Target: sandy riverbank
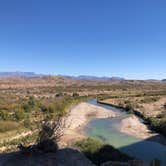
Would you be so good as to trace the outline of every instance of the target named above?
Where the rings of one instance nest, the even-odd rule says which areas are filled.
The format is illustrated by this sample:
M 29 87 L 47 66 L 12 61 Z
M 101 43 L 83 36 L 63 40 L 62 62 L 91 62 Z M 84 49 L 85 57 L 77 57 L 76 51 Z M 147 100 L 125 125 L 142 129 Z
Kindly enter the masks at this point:
M 74 142 L 81 139 L 85 138 L 86 136 L 83 129 L 87 124 L 89 121 L 95 118 L 113 118 L 120 115 L 110 110 L 97 106 L 87 103 L 82 102 L 73 108 L 72 108 L 68 117 L 66 121 L 67 126 L 64 131 L 64 134 L 60 142 L 60 145 L 63 146 L 69 145 Z M 139 118 L 134 115 L 127 118 L 121 120 L 119 127 L 120 132 L 136 137 L 141 139 L 154 141 L 166 145 L 166 139 L 162 136 L 158 134 L 151 131 L 148 127 L 148 126 L 141 122 L 140 122 Z
M 112 98 L 106 99 L 102 101 L 101 102 L 105 104 L 111 105 L 124 108 L 126 107 L 126 105 L 125 101 L 131 101 L 129 102 L 134 103 L 133 106 L 134 111 L 135 109 L 135 114 L 137 111 L 137 113 L 146 117 L 151 117 L 149 118 L 155 117 L 161 114 L 163 113 L 161 112 L 165 112 L 164 105 L 166 101 L 166 96 L 161 96 L 159 100 L 157 101 L 148 102 L 146 103 L 147 102 L 142 102 L 142 100 L 146 100 L 146 97 L 140 97 L 124 98 Z
M 79 140 L 85 137 L 85 133 L 83 132 L 83 128 L 86 126 L 89 121 L 95 118 L 111 118 L 118 116 L 118 114 L 110 110 L 108 110 L 98 106 L 92 105 L 88 103 L 82 102 L 84 103 L 81 103 L 76 106 L 71 110 L 69 115 L 66 121 L 66 126 L 67 126 L 64 131 L 64 135 L 61 139 L 61 143 L 65 145 L 66 144 L 70 143 L 74 141 Z
M 143 123 L 140 122 L 139 118 L 134 115 L 132 116 L 122 120 L 120 124 L 120 128 L 119 126 L 121 132 L 127 134 L 141 139 L 150 141 L 157 142 L 163 145 L 166 145 L 166 141 L 165 137 L 160 134 L 159 134 L 155 132 L 154 132 L 148 128 L 148 126 Z
M 152 132 L 148 127 L 148 126 L 144 124 L 141 122 L 140 122 L 139 118 L 134 115 L 133 116 L 123 119 L 120 124 L 120 131 L 129 135 L 136 136 L 134 137 L 145 139 L 158 135 L 156 133 L 152 133 Z

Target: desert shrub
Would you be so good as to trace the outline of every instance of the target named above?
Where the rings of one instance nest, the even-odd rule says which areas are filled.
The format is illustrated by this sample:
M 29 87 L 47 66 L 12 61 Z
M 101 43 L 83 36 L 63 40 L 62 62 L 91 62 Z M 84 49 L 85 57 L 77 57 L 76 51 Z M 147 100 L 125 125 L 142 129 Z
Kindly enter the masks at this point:
M 29 118 L 25 119 L 23 124 L 25 128 L 30 128 L 31 124 L 31 122 Z
M 62 116 L 65 115 L 65 110 L 66 104 L 62 102 L 52 102 L 54 103 L 50 103 L 46 106 L 47 105 L 41 105 L 41 106 L 40 108 L 42 112 L 46 115 L 47 119 L 51 120 L 52 119 L 57 119 L 57 118 Z
M 164 108 L 166 109 L 166 101 L 164 104 Z
M 18 121 L 20 121 L 24 119 L 25 118 L 25 114 L 24 110 L 20 108 L 16 108 L 14 113 L 15 115 L 15 119 Z
M 103 142 L 97 139 L 87 138 L 88 139 L 84 139 L 80 141 L 79 141 L 75 144 L 82 152 L 86 153 L 86 152 L 90 153 L 94 153 L 100 148 L 104 145 Z
M 0 110 L 0 120 L 11 120 L 12 118 L 13 117 L 9 114 L 8 110 Z
M 24 103 L 23 105 L 22 103 L 22 108 L 27 112 L 31 111 L 31 106 L 26 103 Z
M 109 161 L 127 161 L 131 159 L 133 158 L 127 156 L 127 155 L 121 153 L 121 152 L 110 145 L 105 144 L 101 141 L 97 139 L 88 138 L 77 142 L 75 145 L 81 152 L 95 164 L 100 165 L 102 163 Z
M 73 93 L 72 97 L 73 96 L 74 97 L 78 97 L 80 95 L 77 93 Z
M 61 97 L 65 95 L 62 93 L 58 93 L 54 96 L 57 97 Z
M 39 135 L 38 142 L 42 142 L 44 140 L 49 140 L 47 139 L 55 140 L 57 143 L 63 134 L 63 132 L 65 125 L 65 119 L 60 117 L 61 118 L 59 118 L 53 122 L 49 122 L 47 121 L 42 124 L 41 129 L 39 133 Z
M 97 95 L 97 100 L 100 101 L 104 100 L 111 97 L 110 95 L 104 94 L 99 94 L 101 95 Z
M 144 103 L 149 103 L 156 102 L 161 99 L 159 98 L 161 97 L 146 97 L 139 102 Z
M 158 119 L 159 123 L 159 126 L 161 131 L 166 135 L 166 117 L 164 113 L 164 115 L 159 121 Z
M 134 108 L 132 104 L 127 104 L 125 107 L 126 110 L 131 112 L 135 109 Z
M 20 152 L 29 153 L 38 151 L 46 153 L 51 152 L 56 152 L 58 149 L 58 144 L 57 144 L 61 137 L 62 137 L 64 128 L 65 126 L 65 120 L 64 118 L 60 118 L 55 121 L 49 122 L 51 121 L 45 121 L 40 127 L 38 137 L 37 136 L 36 144 L 26 147 L 21 144 L 17 147 L 22 151 Z
M 134 110 L 134 105 L 131 101 L 127 100 L 123 103 L 125 103 L 125 108 L 127 111 L 131 111 Z
M 12 121 L 0 121 L 0 132 L 4 132 L 14 130 L 18 128 L 19 126 L 20 125 L 16 122 Z
M 27 112 L 29 112 L 35 109 L 35 108 L 39 108 L 40 104 L 40 102 L 32 96 L 30 96 L 28 100 L 26 102 L 22 103 L 22 108 Z
M 32 96 L 30 96 L 28 101 L 28 105 L 31 105 L 29 106 L 34 107 L 36 104 L 35 98 Z
M 148 118 L 147 121 L 150 122 L 152 129 L 156 130 L 160 130 L 159 129 L 160 124 L 158 119 L 154 118 Z
M 166 119 L 165 115 L 163 115 L 165 116 L 161 115 L 160 119 L 156 118 L 148 118 L 147 120 L 150 124 L 152 129 L 163 134 L 165 137 L 166 135 Z

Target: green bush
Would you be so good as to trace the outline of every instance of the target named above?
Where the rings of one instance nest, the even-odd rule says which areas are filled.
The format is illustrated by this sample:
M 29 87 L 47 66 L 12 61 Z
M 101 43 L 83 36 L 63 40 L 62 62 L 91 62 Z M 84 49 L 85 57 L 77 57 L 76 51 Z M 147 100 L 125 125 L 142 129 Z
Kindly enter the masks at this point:
M 165 114 L 163 115 L 158 116 L 161 118 L 155 118 L 157 117 L 153 118 L 148 118 L 147 120 L 150 124 L 152 129 L 158 132 L 164 134 L 162 135 L 166 136 L 166 118 Z
M 87 138 L 88 139 L 84 139 L 76 143 L 76 146 L 83 152 L 95 153 L 98 149 L 102 147 L 104 144 L 103 142 L 97 139 Z
M 4 132 L 14 130 L 18 128 L 19 126 L 20 125 L 16 122 L 12 121 L 1 121 L 0 124 L 0 132 Z
M 132 159 L 132 158 L 122 153 L 121 152 L 110 145 L 105 144 L 101 141 L 96 139 L 89 138 L 78 142 L 75 144 L 78 149 L 88 158 L 95 164 L 99 165 L 105 162 L 110 161 L 127 161 Z
M 32 96 L 30 96 L 28 100 L 22 104 L 22 108 L 27 112 L 29 112 L 37 108 L 39 108 L 40 104 L 40 102 Z
M 32 106 L 30 107 L 35 107 L 36 103 L 35 98 L 32 96 L 30 96 L 28 101 L 28 105 Z
M 134 110 L 134 105 L 131 101 L 127 100 L 123 103 L 125 104 L 125 108 L 127 111 L 131 111 Z
M 0 120 L 11 120 L 12 118 L 12 117 L 8 112 L 8 110 L 0 110 Z
M 23 106 L 22 107 L 26 112 L 30 112 L 31 110 L 31 106 L 29 104 L 25 103 L 21 105 Z

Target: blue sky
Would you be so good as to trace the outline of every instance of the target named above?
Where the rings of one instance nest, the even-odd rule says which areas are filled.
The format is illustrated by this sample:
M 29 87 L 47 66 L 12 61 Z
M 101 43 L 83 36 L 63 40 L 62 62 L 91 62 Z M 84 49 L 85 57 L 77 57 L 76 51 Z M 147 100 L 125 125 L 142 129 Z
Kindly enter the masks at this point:
M 81 75 L 114 76 L 120 76 L 132 79 L 142 79 L 155 78 L 157 79 L 166 78 L 166 0 L 6 0 L 0 2 L 0 71 L 33 71 L 39 73 L 64 74 L 69 75 Z

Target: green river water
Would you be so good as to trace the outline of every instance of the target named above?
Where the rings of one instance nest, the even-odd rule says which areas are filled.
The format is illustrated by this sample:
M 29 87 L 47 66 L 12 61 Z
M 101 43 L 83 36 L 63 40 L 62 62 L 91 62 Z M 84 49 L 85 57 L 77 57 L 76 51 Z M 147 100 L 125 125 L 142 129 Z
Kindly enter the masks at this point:
M 135 137 L 127 135 L 123 133 L 122 133 L 118 130 L 118 126 L 121 120 L 131 115 L 127 113 L 123 110 L 119 109 L 106 105 L 97 103 L 98 102 L 94 99 L 95 100 L 89 100 L 88 103 L 102 107 L 112 110 L 121 114 L 120 115 L 119 117 L 103 119 L 95 119 L 91 121 L 90 122 L 86 127 L 85 130 L 87 134 L 89 137 L 93 137 L 101 139 L 105 142 L 117 148 L 121 151 L 125 153 L 138 159 L 140 159 L 148 163 L 153 160 L 155 159 L 159 159 L 160 160 L 162 165 L 160 166 L 166 166 L 166 146 L 163 145 L 159 143 L 147 140 L 139 139 Z

